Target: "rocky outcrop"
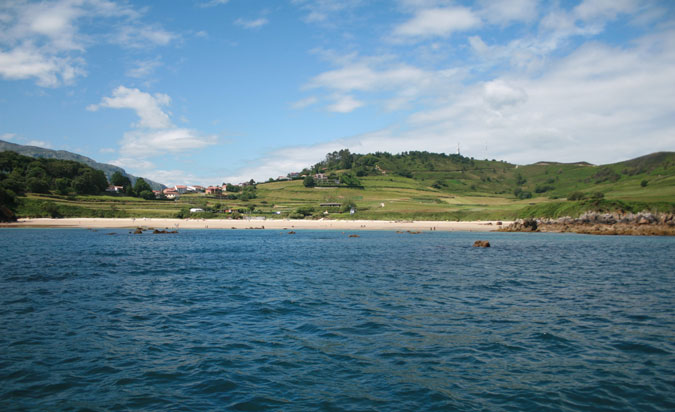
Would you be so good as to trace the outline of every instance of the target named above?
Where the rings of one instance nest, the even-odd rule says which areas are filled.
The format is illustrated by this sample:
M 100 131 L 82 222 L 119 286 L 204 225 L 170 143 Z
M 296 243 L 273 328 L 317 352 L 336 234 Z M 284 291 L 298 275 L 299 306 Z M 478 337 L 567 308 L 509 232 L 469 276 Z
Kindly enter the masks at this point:
M 671 236 L 675 235 L 675 215 L 671 213 L 663 213 L 641 212 L 636 214 L 630 213 L 609 213 L 587 212 L 577 218 L 565 217 L 554 219 L 545 218 L 541 219 L 521 219 L 506 227 L 499 229 L 499 231 L 510 232 L 567 232 L 589 234 L 618 235 L 648 235 Z
M 473 247 L 478 247 L 487 248 L 491 247 L 489 241 L 485 240 L 476 240 L 473 245 Z

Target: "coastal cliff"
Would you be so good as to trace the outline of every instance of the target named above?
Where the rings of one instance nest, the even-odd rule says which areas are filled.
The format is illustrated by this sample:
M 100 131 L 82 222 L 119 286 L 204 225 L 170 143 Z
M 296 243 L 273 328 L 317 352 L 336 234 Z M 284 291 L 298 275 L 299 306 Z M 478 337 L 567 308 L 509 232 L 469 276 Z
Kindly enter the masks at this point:
M 612 235 L 675 236 L 675 214 L 669 213 L 653 213 L 649 212 L 631 213 L 607 213 L 587 212 L 577 218 L 565 217 L 554 219 L 520 219 L 510 225 L 500 229 L 501 232 L 567 232 L 585 234 Z

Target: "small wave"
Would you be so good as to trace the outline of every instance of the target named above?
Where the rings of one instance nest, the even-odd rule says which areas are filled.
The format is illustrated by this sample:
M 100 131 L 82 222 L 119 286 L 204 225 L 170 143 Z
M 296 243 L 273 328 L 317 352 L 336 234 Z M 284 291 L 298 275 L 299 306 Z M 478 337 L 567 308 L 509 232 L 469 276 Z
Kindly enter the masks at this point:
M 648 354 L 670 354 L 670 352 L 651 345 L 645 344 L 646 343 L 626 342 L 625 341 L 613 345 L 615 348 L 625 352 L 632 352 Z

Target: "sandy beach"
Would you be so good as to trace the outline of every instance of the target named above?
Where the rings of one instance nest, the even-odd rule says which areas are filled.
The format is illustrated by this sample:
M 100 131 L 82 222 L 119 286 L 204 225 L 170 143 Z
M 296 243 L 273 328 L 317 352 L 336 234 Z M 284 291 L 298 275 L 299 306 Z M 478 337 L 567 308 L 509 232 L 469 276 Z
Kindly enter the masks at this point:
M 404 231 L 456 231 L 485 232 L 494 231 L 501 227 L 497 221 L 474 221 L 460 222 L 438 221 L 384 221 L 362 220 L 266 220 L 247 219 L 239 220 L 168 219 L 156 218 L 65 218 L 61 219 L 39 218 L 32 219 L 20 219 L 16 222 L 0 224 L 0 227 L 11 228 L 87 228 L 91 229 L 114 228 L 132 228 L 141 227 L 157 229 L 260 229 L 283 230 L 381 230 Z M 504 226 L 509 225 L 511 221 L 502 221 Z

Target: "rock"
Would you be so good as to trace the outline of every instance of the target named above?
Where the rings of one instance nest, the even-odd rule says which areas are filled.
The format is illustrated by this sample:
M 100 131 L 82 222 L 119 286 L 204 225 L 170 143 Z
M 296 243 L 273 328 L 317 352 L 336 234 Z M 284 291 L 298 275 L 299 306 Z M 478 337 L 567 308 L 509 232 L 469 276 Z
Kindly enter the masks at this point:
M 497 224 L 495 225 L 502 226 L 503 224 L 503 222 L 499 221 L 495 223 Z
M 473 247 L 481 247 L 486 248 L 491 247 L 490 243 L 486 240 L 478 240 L 474 242 Z
M 296 234 L 296 232 L 294 231 L 289 231 L 288 234 L 291 235 L 292 234 Z
M 143 232 L 142 228 L 136 228 L 136 230 L 132 233 L 135 234 L 142 234 Z
M 349 238 L 356 238 L 360 237 L 359 235 L 355 234 L 351 234 L 350 233 Z

